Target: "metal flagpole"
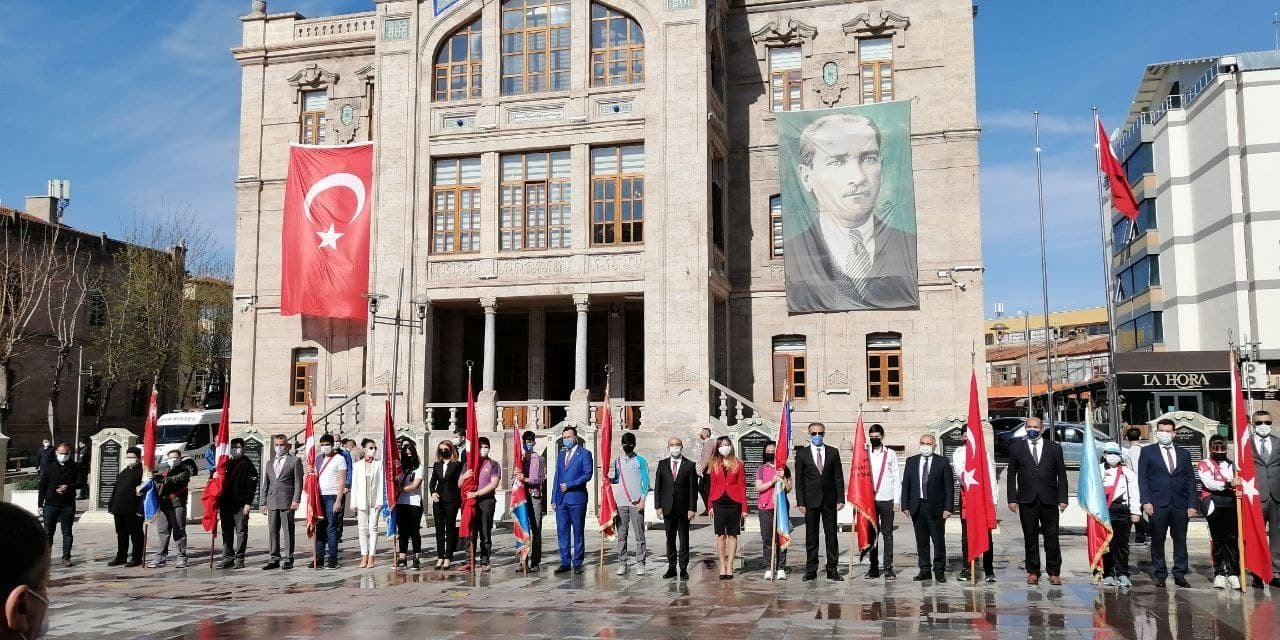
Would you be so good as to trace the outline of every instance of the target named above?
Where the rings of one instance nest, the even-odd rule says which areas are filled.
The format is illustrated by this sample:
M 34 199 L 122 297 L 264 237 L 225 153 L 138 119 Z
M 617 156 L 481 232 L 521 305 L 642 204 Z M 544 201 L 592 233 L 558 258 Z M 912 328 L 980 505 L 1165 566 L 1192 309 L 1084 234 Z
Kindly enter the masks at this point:
M 976 585 L 977 581 L 976 574 L 976 558 L 969 559 L 969 574 L 971 579 L 971 583 Z M 961 514 L 960 512 L 962 532 L 966 530 L 966 524 L 964 520 L 963 504 L 965 488 L 962 485 L 960 494 L 961 502 Z M 971 341 L 971 370 L 975 370 L 976 366 L 976 341 Z M 966 447 L 966 465 L 970 462 L 968 457 L 967 442 L 964 446 Z M 966 544 L 963 553 L 968 556 L 968 549 Z M 959 474 L 965 470 L 953 470 L 953 473 Z M 966 424 L 966 430 L 973 428 L 973 425 Z M 988 478 L 988 482 L 994 482 L 995 478 Z M 980 424 L 977 428 L 981 428 Z
M 1103 178 L 1101 168 L 1101 158 L 1103 139 L 1098 139 L 1096 151 L 1096 168 L 1097 194 L 1100 208 L 1101 240 L 1105 286 L 1107 301 L 1106 307 L 1109 333 L 1108 340 L 1108 373 L 1107 377 L 1108 421 L 1114 434 L 1119 437 L 1120 422 L 1118 389 L 1116 379 L 1116 369 L 1114 359 L 1116 335 L 1113 287 L 1114 283 L 1113 267 L 1111 258 L 1112 254 L 1108 249 L 1108 235 L 1111 207 L 1109 202 L 1105 200 L 1102 187 Z M 1092 107 L 1095 135 L 1100 131 L 1100 123 L 1097 106 Z M 1128 227 L 1133 228 L 1132 222 Z
M 609 410 L 610 377 L 612 369 L 611 365 L 606 364 L 604 368 L 606 376 L 606 383 L 604 393 L 604 406 L 607 414 Z M 605 560 L 605 548 L 607 541 L 603 525 L 601 525 L 601 541 L 599 559 L 599 565 L 603 576 Z M 600 492 L 612 490 L 610 479 L 606 476 L 600 479 L 601 487 Z M 596 446 L 598 452 L 601 433 L 598 427 L 596 435 Z M 597 509 L 603 509 L 602 499 L 597 495 Z M 597 416 L 597 424 L 599 428 L 604 426 L 604 421 Z M 620 564 L 625 564 L 625 557 L 620 556 L 618 560 Z M 602 461 L 602 464 L 607 463 L 612 467 L 612 461 Z M 610 419 L 610 441 L 612 442 L 611 423 Z M 612 445 L 610 453 L 612 456 Z
M 1238 564 L 1240 576 L 1241 592 L 1245 592 L 1247 588 L 1247 570 L 1245 562 L 1245 555 L 1243 529 L 1243 508 L 1241 490 L 1235 489 L 1235 495 L 1237 518 L 1237 544 Z M 1240 372 L 1234 343 L 1229 330 L 1228 335 L 1229 354 L 1232 375 L 1240 381 Z M 1236 442 L 1237 458 L 1242 454 L 1252 455 L 1251 445 L 1247 440 L 1243 443 Z M 1240 435 L 1235 432 L 1235 426 L 1239 418 L 1234 415 L 1235 398 L 1232 398 L 1232 427 L 1233 437 Z M 1238 392 L 1243 394 L 1243 387 Z
M 1034 114 L 1036 179 L 1039 226 L 1039 237 L 1041 260 L 1041 267 L 1046 359 L 1046 408 L 1047 428 L 1051 435 L 1054 424 L 1055 410 L 1053 396 L 1053 360 L 1051 347 L 1049 293 L 1047 265 L 1046 232 L 1042 171 L 1042 150 L 1040 144 L 1040 115 L 1038 109 Z
M 855 549 L 862 550 L 858 548 L 857 533 L 858 520 L 861 516 L 856 507 L 852 503 L 849 506 L 853 512 L 851 531 L 851 542 L 849 558 L 849 574 L 852 577 L 854 571 Z M 864 402 L 859 402 L 858 417 L 862 419 Z M 861 444 L 855 441 L 853 447 L 852 455 L 856 457 L 857 453 L 856 448 Z M 850 462 L 852 467 L 852 459 Z
M 1028 418 L 1033 417 L 1033 390 L 1032 381 L 1033 377 L 1032 372 L 1034 368 L 1034 362 L 1032 358 L 1029 325 L 1029 317 L 1030 315 L 1028 310 L 1022 310 L 1024 321 L 1024 343 L 1026 347 L 1026 362 L 1024 374 L 1024 382 L 1027 392 L 1027 408 Z

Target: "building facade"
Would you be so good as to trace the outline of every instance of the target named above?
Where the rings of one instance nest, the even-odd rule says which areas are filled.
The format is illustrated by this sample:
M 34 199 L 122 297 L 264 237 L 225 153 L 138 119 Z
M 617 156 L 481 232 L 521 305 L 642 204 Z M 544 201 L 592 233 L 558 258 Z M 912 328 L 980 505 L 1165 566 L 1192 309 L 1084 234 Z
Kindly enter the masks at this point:
M 397 420 L 438 430 L 460 425 L 470 371 L 482 430 L 514 424 L 545 428 L 566 419 L 592 423 L 606 390 L 624 426 L 684 434 L 704 425 L 720 430 L 751 416 L 773 423 L 785 394 L 793 396 L 796 421 L 825 420 L 835 433 L 847 433 L 862 406 L 904 443 L 927 424 L 966 412 L 969 371 L 984 366 L 973 344 L 982 331 L 982 283 L 981 266 L 972 3 L 967 0 L 741 2 L 541 0 L 376 0 L 370 12 L 312 19 L 254 2 L 235 56 L 243 70 L 231 418 L 266 433 L 298 431 L 308 391 L 322 414 L 342 413 L 343 431 L 381 424 L 382 404 L 394 386 Z M 777 113 L 892 101 L 911 100 L 910 136 L 918 225 L 919 309 L 788 315 L 784 284 Z M 279 316 L 281 213 L 289 143 L 340 144 L 375 142 L 370 323 Z

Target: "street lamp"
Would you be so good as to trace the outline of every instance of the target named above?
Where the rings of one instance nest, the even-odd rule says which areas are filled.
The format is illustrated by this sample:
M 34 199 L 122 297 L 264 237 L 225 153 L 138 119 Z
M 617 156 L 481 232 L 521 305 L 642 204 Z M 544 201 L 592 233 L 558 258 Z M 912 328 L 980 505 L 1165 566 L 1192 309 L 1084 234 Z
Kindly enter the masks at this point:
M 417 328 L 419 335 L 425 334 L 425 326 L 429 313 L 429 299 L 424 296 L 415 296 L 412 300 L 415 310 L 416 318 L 401 318 L 404 272 L 401 268 L 397 289 L 397 297 L 393 317 L 381 319 L 378 315 L 381 300 L 388 299 L 388 295 L 369 291 L 363 295 L 367 298 L 370 317 L 370 332 L 372 333 L 378 324 L 389 325 L 395 328 L 393 342 L 391 377 L 388 393 L 393 412 L 396 397 L 398 393 L 398 369 L 400 345 L 400 327 Z

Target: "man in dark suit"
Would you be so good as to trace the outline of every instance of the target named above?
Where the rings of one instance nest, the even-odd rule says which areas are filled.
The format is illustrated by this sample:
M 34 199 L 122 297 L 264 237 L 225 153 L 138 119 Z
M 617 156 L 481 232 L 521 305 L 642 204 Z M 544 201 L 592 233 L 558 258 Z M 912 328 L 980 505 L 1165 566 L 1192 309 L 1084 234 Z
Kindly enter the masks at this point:
M 690 521 L 694 517 L 699 493 L 699 481 L 694 462 L 683 457 L 683 444 L 679 438 L 671 437 L 668 441 L 669 457 L 659 461 L 654 480 L 654 502 L 658 517 L 663 520 L 666 533 L 668 569 L 663 577 L 667 579 L 676 578 L 678 558 L 680 579 L 688 580 L 689 536 Z
M 269 570 L 282 568 L 282 552 L 280 534 L 284 529 L 287 554 L 283 556 L 283 570 L 291 569 L 294 561 L 295 537 L 294 515 L 300 504 L 304 474 L 301 459 L 291 454 L 286 436 L 279 434 L 273 437 L 273 457 L 262 474 L 259 497 L 262 512 L 268 516 L 269 534 L 269 561 L 262 569 Z
M 786 286 L 789 310 L 796 312 L 917 308 L 918 299 L 914 212 L 897 209 L 897 203 L 881 201 L 882 173 L 881 133 L 877 124 L 865 115 L 841 113 L 822 116 L 808 125 L 800 135 L 798 176 L 816 208 L 808 227 L 786 239 Z
M 930 434 L 922 434 L 919 440 L 920 453 L 907 459 L 903 476 L 901 502 L 903 512 L 911 516 L 916 539 L 919 572 L 912 580 L 925 581 L 932 577 L 938 583 L 946 582 L 945 522 L 952 514 L 950 510 L 954 499 L 953 471 L 945 456 L 936 455 L 936 438 Z
M 1280 588 L 1280 438 L 1273 434 L 1272 416 L 1266 411 L 1257 411 L 1252 415 L 1253 435 L 1251 447 L 1256 473 L 1256 485 L 1262 500 L 1262 509 L 1267 528 L 1271 551 L 1274 576 L 1269 585 Z M 1261 581 L 1254 575 L 1254 588 L 1262 588 Z
M 587 496 L 587 484 L 591 481 L 594 471 L 591 452 L 581 445 L 576 429 L 571 426 L 562 430 L 561 446 L 557 459 L 557 473 L 552 498 L 552 503 L 557 516 L 557 532 L 560 557 L 560 565 L 553 573 L 562 574 L 571 570 L 576 574 L 582 574 L 585 554 L 585 527 Z
M 1168 574 L 1165 555 L 1166 535 L 1172 534 L 1174 550 L 1174 580 L 1178 587 L 1189 588 L 1190 584 L 1185 577 L 1189 570 L 1186 538 L 1189 519 L 1196 515 L 1196 473 L 1188 450 L 1172 444 L 1175 423 L 1166 418 L 1157 422 L 1156 444 L 1142 448 L 1139 458 L 1138 481 L 1144 511 L 1151 519 L 1152 532 L 1150 545 L 1153 567 L 1153 577 L 1158 587 L 1164 587 Z
M 1008 466 L 1006 471 L 1008 503 L 1011 511 L 1018 513 L 1024 537 L 1025 568 L 1028 574 L 1027 585 L 1039 584 L 1041 570 L 1040 555 L 1040 536 L 1044 537 L 1045 563 L 1051 585 L 1061 585 L 1060 571 L 1062 562 L 1059 541 L 1059 515 L 1067 506 L 1068 483 L 1063 453 L 1060 444 L 1042 437 L 1042 421 L 1037 417 L 1028 418 L 1025 429 L 1028 437 L 1014 443 L 1010 449 Z
M 796 456 L 796 500 L 799 511 L 805 517 L 807 562 L 803 580 L 816 580 L 818 564 L 819 526 L 825 534 L 826 558 L 826 577 L 834 582 L 843 580 L 838 571 L 839 554 L 837 514 L 844 506 L 845 492 L 844 477 L 838 449 L 824 444 L 825 427 L 822 423 L 814 422 L 809 425 L 810 444 L 798 450 Z

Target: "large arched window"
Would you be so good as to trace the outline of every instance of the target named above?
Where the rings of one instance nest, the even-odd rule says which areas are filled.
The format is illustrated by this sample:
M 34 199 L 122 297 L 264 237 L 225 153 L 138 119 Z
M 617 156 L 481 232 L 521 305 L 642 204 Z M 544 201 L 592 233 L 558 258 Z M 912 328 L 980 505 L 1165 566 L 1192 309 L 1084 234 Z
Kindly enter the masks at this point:
M 570 90 L 571 28 L 571 0 L 504 0 L 502 4 L 501 47 L 501 95 L 517 95 Z
M 482 57 L 481 39 L 482 23 L 481 19 L 477 19 L 458 30 L 443 43 L 436 56 L 434 67 L 434 97 L 435 101 L 459 100 L 481 97 Z
M 636 21 L 627 15 L 606 6 L 592 3 L 591 8 L 591 86 L 625 85 L 644 82 L 644 38 L 642 30 Z

